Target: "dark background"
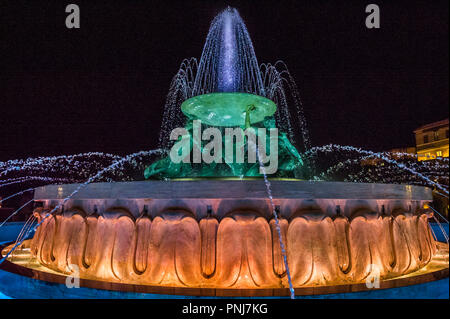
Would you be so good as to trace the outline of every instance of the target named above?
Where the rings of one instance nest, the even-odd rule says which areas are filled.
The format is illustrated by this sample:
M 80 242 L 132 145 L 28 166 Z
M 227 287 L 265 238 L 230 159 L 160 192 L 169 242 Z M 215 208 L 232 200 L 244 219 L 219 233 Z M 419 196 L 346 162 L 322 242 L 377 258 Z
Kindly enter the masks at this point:
M 156 147 L 163 109 L 171 78 L 176 72 L 183 58 L 200 56 L 210 23 L 214 16 L 228 5 L 236 7 L 245 21 L 253 42 L 259 63 L 285 60 L 300 89 L 313 145 L 333 143 L 358 146 L 374 150 L 385 150 L 395 147 L 415 145 L 412 130 L 421 125 L 448 117 L 448 15 L 448 1 L 245 1 L 96 1 L 55 1 L 0 1 L 0 160 L 95 151 L 123 154 Z M 65 24 L 65 6 L 70 3 L 79 4 L 81 12 L 81 29 L 66 29 Z M 366 29 L 365 24 L 365 5 L 377 3 L 381 10 L 381 29 Z

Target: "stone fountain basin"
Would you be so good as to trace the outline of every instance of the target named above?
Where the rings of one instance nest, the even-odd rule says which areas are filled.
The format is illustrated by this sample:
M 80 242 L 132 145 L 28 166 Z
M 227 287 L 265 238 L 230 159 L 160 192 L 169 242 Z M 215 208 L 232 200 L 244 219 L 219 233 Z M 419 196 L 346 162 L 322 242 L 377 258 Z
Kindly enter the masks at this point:
M 261 289 L 271 291 L 288 287 L 285 268 L 266 186 L 263 180 L 195 180 L 189 181 L 152 181 L 90 184 L 65 203 L 64 208 L 44 221 L 29 244 L 31 258 L 45 268 L 61 274 L 71 274 L 70 265 L 77 265 L 82 279 L 106 282 L 157 287 L 170 287 L 212 289 L 230 289 L 240 296 L 243 290 Z M 329 182 L 312 182 L 292 180 L 271 180 L 273 201 L 280 218 L 282 237 L 287 249 L 287 255 L 293 284 L 296 288 L 362 284 L 370 276 L 379 276 L 383 281 L 417 272 L 430 263 L 438 252 L 438 244 L 433 238 L 428 221 L 431 214 L 422 208 L 424 203 L 432 200 L 431 190 L 425 187 L 402 185 Z M 35 200 L 43 203 L 35 210 L 35 216 L 40 220 L 54 207 L 75 190 L 80 184 L 43 186 L 35 190 Z
M 221 218 L 233 210 L 241 208 L 253 209 L 260 215 L 270 219 L 272 215 L 266 185 L 262 179 L 227 180 L 213 179 L 194 179 L 175 181 L 147 181 L 100 183 L 91 183 L 76 194 L 65 204 L 66 208 L 77 206 L 91 213 L 96 209 L 104 213 L 111 207 L 124 207 L 137 219 L 146 207 L 149 215 L 156 216 L 163 210 L 170 207 L 184 208 L 192 213 L 197 220 L 207 216 L 208 206 L 210 206 L 212 217 Z M 407 211 L 411 207 L 414 211 L 420 208 L 424 202 L 432 202 L 432 191 L 427 187 L 393 184 L 356 183 L 336 182 L 314 182 L 289 179 L 269 180 L 274 204 L 279 206 L 281 215 L 288 218 L 296 211 L 303 208 L 309 209 L 313 208 L 320 209 L 326 216 L 335 216 L 338 204 L 341 214 L 350 218 L 355 208 L 362 206 L 380 213 L 383 205 L 386 214 L 390 214 L 391 209 L 400 207 Z M 67 184 L 63 185 L 50 185 L 37 188 L 34 195 L 35 201 L 42 201 L 45 208 L 56 206 L 78 188 L 80 184 Z

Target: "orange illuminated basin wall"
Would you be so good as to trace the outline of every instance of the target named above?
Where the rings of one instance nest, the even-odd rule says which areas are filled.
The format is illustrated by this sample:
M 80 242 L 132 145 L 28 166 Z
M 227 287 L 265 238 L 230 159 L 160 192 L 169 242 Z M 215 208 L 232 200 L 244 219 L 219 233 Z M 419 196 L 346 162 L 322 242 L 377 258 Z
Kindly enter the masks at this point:
M 41 265 L 61 273 L 70 274 L 77 268 L 82 278 L 144 285 L 217 288 L 280 288 L 288 286 L 286 271 L 270 203 L 266 198 L 264 181 L 222 181 L 99 183 L 90 185 L 66 203 L 63 210 L 45 219 L 30 243 L 31 254 Z M 282 237 L 287 249 L 287 258 L 294 286 L 331 285 L 363 282 L 369 275 L 378 275 L 383 279 L 398 277 L 415 271 L 428 265 L 436 251 L 436 245 L 428 221 L 430 213 L 423 209 L 423 204 L 431 200 L 431 192 L 428 188 L 398 185 L 286 181 L 272 181 L 275 209 L 279 212 Z M 78 185 L 45 186 L 35 192 L 35 199 L 43 201 L 43 206 L 33 212 L 40 221 L 58 203 Z

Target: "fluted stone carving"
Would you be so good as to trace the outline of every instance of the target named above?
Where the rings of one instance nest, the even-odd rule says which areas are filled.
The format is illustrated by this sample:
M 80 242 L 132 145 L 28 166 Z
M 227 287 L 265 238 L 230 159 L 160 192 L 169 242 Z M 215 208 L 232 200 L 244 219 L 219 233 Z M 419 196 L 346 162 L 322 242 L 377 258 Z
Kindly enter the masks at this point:
M 216 218 L 210 215 L 198 217 L 188 209 L 178 208 L 166 209 L 152 215 L 144 213 L 137 218 L 124 207 L 112 207 L 100 213 L 86 212 L 80 208 L 75 207 L 62 213 L 46 218 L 36 232 L 31 244 L 31 252 L 40 263 L 51 269 L 69 274 L 73 265 L 78 266 L 82 278 L 104 280 L 138 284 L 193 287 L 267 288 L 288 287 L 286 272 L 274 220 L 257 211 L 246 208 L 234 209 Z M 390 278 L 409 273 L 425 266 L 431 259 L 437 249 L 429 227 L 426 213 L 418 209 L 414 213 L 403 209 L 395 209 L 387 214 L 375 213 L 367 208 L 356 209 L 346 216 L 339 214 L 331 216 L 319 208 L 298 210 L 288 217 L 281 215 L 279 222 L 294 286 L 325 285 L 361 282 L 376 271 L 383 278 Z M 37 208 L 34 213 L 40 222 L 49 209 Z

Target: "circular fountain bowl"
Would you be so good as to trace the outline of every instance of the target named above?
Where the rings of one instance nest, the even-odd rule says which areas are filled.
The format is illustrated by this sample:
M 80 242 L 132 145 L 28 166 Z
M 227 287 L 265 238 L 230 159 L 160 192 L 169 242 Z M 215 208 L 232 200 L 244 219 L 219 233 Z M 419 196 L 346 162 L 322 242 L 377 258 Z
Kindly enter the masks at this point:
M 269 99 L 257 95 L 246 93 L 211 93 L 193 97 L 183 102 L 181 106 L 182 112 L 190 118 L 200 120 L 205 124 L 213 126 L 222 126 L 226 127 L 241 126 L 245 126 L 246 111 L 248 106 L 252 105 L 254 108 L 250 113 L 250 122 L 251 124 L 263 121 L 265 117 L 273 115 L 276 110 L 276 106 L 274 102 Z
M 27 242 L 8 265 L 28 269 L 32 277 L 49 281 L 64 282 L 62 278 L 77 269 L 82 279 L 81 284 L 92 288 L 169 294 L 223 296 L 275 296 L 288 295 L 288 283 L 275 222 L 265 183 L 261 180 L 200 180 L 171 182 L 157 181 L 89 184 L 64 204 L 64 209 L 44 220 L 45 215 L 77 188 L 79 184 L 45 186 L 35 190 L 35 201 L 42 201 L 42 206 L 35 209 L 35 215 L 42 223 L 31 240 Z M 311 294 L 355 291 L 367 289 L 366 280 L 381 278 L 381 287 L 388 288 L 448 277 L 448 248 L 433 239 L 428 220 L 431 214 L 421 207 L 432 199 L 430 189 L 416 186 L 333 182 L 313 182 L 286 180 L 271 180 L 271 187 L 275 209 L 278 213 L 282 239 L 286 247 L 288 264 L 296 294 Z

